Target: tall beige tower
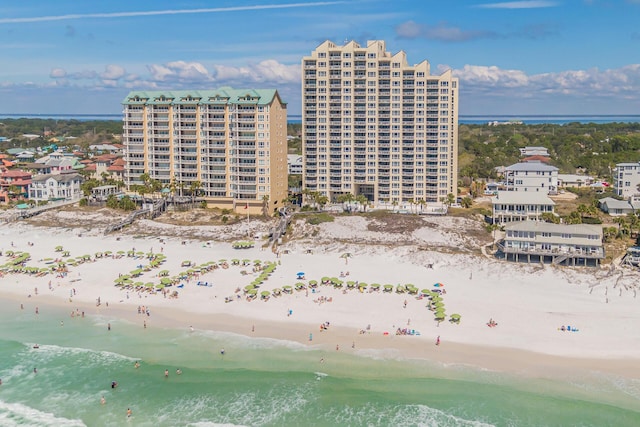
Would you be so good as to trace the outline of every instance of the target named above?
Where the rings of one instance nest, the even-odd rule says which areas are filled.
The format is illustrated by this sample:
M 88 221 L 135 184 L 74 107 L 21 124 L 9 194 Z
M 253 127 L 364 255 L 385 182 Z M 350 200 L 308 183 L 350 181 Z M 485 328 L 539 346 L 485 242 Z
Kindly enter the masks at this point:
M 123 102 L 125 167 L 124 180 L 128 188 L 141 182 L 141 175 L 146 174 L 178 194 L 196 190 L 211 206 L 232 209 L 242 213 L 258 214 L 264 212 L 271 214 L 280 207 L 287 196 L 288 181 L 287 168 L 287 117 L 286 106 L 275 89 L 234 89 L 225 87 L 215 90 L 169 91 L 137 91 L 129 93 Z
M 341 194 L 365 195 L 372 202 L 438 202 L 457 192 L 458 116 L 458 79 L 453 77 L 450 70 L 436 76 L 430 74 L 430 65 L 426 60 L 414 66 L 408 66 L 405 52 L 387 53 L 384 41 L 370 41 L 363 47 L 352 41 L 342 46 L 326 41 L 302 60 L 303 173 L 303 185 L 305 189 L 318 192 L 334 200 Z

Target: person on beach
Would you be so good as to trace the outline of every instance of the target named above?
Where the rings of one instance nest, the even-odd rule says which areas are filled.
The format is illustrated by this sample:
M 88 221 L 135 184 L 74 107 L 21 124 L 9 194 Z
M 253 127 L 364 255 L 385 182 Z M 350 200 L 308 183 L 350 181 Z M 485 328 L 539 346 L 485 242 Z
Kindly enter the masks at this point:
M 108 331 L 112 330 L 111 329 L 111 326 L 109 322 L 108 324 Z
M 438 336 L 436 341 L 436 345 L 439 346 L 440 344 L 440 336 Z

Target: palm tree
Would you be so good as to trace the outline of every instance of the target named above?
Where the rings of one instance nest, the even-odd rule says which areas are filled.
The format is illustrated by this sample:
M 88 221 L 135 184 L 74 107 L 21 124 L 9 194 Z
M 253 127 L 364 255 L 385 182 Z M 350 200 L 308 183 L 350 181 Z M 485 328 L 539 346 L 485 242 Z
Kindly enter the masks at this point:
M 397 199 L 393 199 L 392 202 L 393 210 L 394 214 L 396 211 L 396 207 L 397 207 L 399 203 Z
M 455 203 L 455 201 L 456 199 L 454 194 L 450 193 L 448 194 L 447 195 L 446 202 L 448 206 L 450 206 Z
M 634 230 L 640 223 L 640 218 L 634 213 L 628 213 L 627 215 L 627 219 L 629 226 L 630 232 L 630 236 L 633 237 L 634 231 Z
M 191 197 L 192 207 L 193 209 L 195 202 L 195 198 L 200 190 L 202 186 L 201 182 L 196 180 L 196 181 L 191 182 L 190 186 L 189 184 L 189 189 Z
M 326 195 L 322 195 L 319 193 L 315 193 L 317 194 L 316 201 L 320 208 L 322 210 L 329 200 L 327 196 Z
M 262 204 L 263 202 L 262 208 L 262 212 L 264 217 L 267 217 L 269 213 L 268 209 L 269 207 L 269 195 L 264 195 L 262 198 Z
M 473 202 L 471 198 L 467 196 L 468 197 L 464 197 L 461 201 L 461 205 L 464 207 L 462 208 L 469 208 L 471 207 Z
M 362 206 L 363 211 L 366 211 L 366 207 L 368 203 L 368 200 L 366 196 L 362 194 L 358 194 L 355 198 L 355 201 L 361 206 Z

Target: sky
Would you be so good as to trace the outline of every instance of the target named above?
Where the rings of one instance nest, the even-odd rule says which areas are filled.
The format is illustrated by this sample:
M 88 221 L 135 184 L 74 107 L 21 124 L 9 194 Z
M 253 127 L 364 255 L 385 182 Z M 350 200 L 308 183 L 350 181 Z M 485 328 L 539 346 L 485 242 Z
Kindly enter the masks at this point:
M 150 1 L 96 0 L 20 0 L 0 4 L 0 114 L 120 114 L 124 97 L 132 90 L 212 89 L 227 85 L 238 88 L 276 88 L 287 103 L 289 115 L 301 114 L 301 59 L 327 39 L 341 45 L 352 39 L 365 46 L 368 40 L 385 40 L 389 52 L 405 51 L 410 65 L 429 60 L 432 75 L 450 69 L 460 80 L 459 106 L 461 115 L 558 115 L 640 114 L 640 0 L 524 0 L 520 1 L 472 0 L 156 0 Z

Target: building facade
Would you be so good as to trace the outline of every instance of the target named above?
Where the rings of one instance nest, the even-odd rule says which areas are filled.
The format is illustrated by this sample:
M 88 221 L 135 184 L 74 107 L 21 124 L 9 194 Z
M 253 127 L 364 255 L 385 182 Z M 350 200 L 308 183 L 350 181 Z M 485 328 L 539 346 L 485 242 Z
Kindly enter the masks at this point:
M 81 185 L 84 181 L 81 175 L 74 172 L 69 173 L 37 175 L 32 178 L 32 182 L 29 188 L 29 199 L 37 202 L 55 200 L 64 200 L 69 201 L 78 200 L 83 197 L 83 193 L 81 189 Z
M 602 226 L 596 225 L 579 224 L 573 225 L 547 223 L 538 221 L 525 221 L 510 224 L 505 226 L 505 238 L 501 245 L 501 249 L 508 260 L 534 262 L 550 262 L 554 264 L 569 265 L 597 265 L 605 256 L 603 241 L 603 231 Z
M 636 163 L 624 163 L 616 164 L 616 167 L 613 172 L 614 180 L 614 187 L 616 195 L 627 199 L 640 193 L 638 187 L 640 184 L 640 162 Z
M 193 191 L 214 207 L 227 208 L 248 213 L 273 213 L 287 196 L 287 150 L 286 135 L 287 117 L 286 106 L 275 89 L 234 89 L 226 87 L 215 90 L 132 92 L 124 99 L 124 132 L 123 136 L 125 167 L 124 180 L 127 187 L 142 183 L 140 176 L 147 173 L 151 179 L 157 180 L 176 194 L 189 194 Z
M 426 60 L 414 66 L 408 65 L 405 52 L 387 53 L 385 41 L 369 41 L 365 47 L 353 41 L 341 46 L 327 40 L 302 60 L 302 132 L 304 165 L 303 186 L 306 190 L 318 192 L 334 200 L 341 194 L 365 195 L 373 203 L 421 200 L 428 202 L 439 202 L 450 194 L 457 194 L 458 114 L 458 79 L 453 77 L 450 70 L 440 75 L 430 75 L 430 65 Z
M 494 224 L 503 225 L 507 223 L 521 221 L 542 221 L 542 214 L 549 213 L 553 214 L 555 203 L 546 194 L 538 192 L 524 192 L 498 191 L 498 195 L 492 198 L 492 221 Z
M 558 184 L 558 168 L 539 161 L 529 161 L 514 164 L 506 167 L 504 173 L 507 191 L 538 192 L 546 194 L 557 194 Z

